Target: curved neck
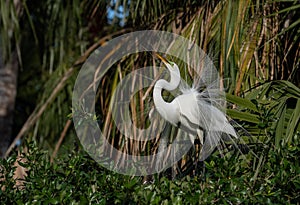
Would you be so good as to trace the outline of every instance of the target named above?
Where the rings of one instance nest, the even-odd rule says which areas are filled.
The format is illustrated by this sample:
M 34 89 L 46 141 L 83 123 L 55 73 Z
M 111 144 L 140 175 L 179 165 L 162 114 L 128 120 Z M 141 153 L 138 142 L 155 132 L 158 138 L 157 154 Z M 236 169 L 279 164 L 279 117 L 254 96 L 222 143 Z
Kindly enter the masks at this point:
M 164 89 L 170 91 L 174 90 L 179 86 L 181 78 L 180 76 L 180 72 L 177 66 L 176 67 L 174 66 L 171 71 L 169 68 L 170 76 L 170 82 L 166 82 L 168 81 L 162 79 L 158 81 L 157 82 L 155 86 L 159 86 Z
M 178 67 L 171 70 L 169 68 L 170 74 L 170 82 L 167 81 L 163 79 L 158 80 L 155 85 L 154 88 L 153 93 L 153 97 L 154 103 L 158 112 L 159 112 L 162 117 L 166 119 L 169 114 L 173 112 L 172 107 L 170 107 L 168 102 L 164 101 L 164 100 L 162 97 L 162 89 L 164 89 L 170 91 L 174 90 L 175 89 L 179 86 L 180 82 L 180 72 L 178 68 Z

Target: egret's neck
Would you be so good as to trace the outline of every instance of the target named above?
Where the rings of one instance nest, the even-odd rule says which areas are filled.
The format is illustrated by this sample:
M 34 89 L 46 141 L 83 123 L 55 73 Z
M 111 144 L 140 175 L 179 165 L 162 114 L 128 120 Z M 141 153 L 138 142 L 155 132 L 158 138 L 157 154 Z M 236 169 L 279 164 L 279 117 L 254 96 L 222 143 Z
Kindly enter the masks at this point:
M 163 86 L 162 84 L 162 88 L 167 90 L 170 91 L 174 90 L 179 86 L 181 77 L 180 76 L 180 72 L 177 66 L 172 69 L 174 70 L 169 70 L 170 72 L 170 82 L 168 82 L 164 80 L 163 79 L 158 81 L 157 84 L 159 84 L 159 81 L 164 81 Z
M 155 105 L 161 105 L 162 103 L 166 103 L 163 99 L 161 93 L 162 89 L 164 89 L 170 91 L 174 90 L 179 86 L 180 82 L 180 72 L 177 66 L 175 69 L 169 70 L 170 72 L 170 82 L 167 81 L 163 79 L 158 80 L 155 85 L 154 88 L 153 96 Z M 157 104 L 156 102 L 158 102 L 158 100 L 161 101 Z
M 180 82 L 180 74 L 179 69 L 172 69 L 174 70 L 169 70 L 170 72 L 170 82 L 167 81 L 163 79 L 158 80 L 155 85 L 154 88 L 153 93 L 153 97 L 154 103 L 158 112 L 159 112 L 162 117 L 168 120 L 169 116 L 173 114 L 174 114 L 174 108 L 167 102 L 162 98 L 162 89 L 164 89 L 170 91 L 174 90 L 179 86 Z

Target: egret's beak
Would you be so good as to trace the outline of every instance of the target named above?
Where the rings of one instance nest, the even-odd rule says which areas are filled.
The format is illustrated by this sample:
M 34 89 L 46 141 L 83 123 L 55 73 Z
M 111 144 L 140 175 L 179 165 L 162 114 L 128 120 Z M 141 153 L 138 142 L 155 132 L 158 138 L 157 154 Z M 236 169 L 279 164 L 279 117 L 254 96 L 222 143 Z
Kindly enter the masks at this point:
M 174 69 L 174 65 L 173 67 L 170 62 L 168 60 L 156 53 L 155 54 L 160 60 L 161 58 L 161 60 L 169 70 L 170 72 Z
M 155 52 L 156 57 L 157 57 L 166 65 L 170 63 L 163 57 L 156 53 Z

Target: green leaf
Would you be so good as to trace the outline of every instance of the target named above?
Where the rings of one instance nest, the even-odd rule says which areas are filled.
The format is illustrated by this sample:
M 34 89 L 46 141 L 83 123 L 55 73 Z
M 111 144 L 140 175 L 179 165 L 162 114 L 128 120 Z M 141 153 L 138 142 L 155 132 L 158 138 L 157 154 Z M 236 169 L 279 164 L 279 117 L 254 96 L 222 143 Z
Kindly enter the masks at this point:
M 278 110 L 278 117 L 276 129 L 275 136 L 275 146 L 278 147 L 279 147 L 280 140 L 283 139 L 284 131 L 285 120 L 286 112 L 286 105 L 285 101 L 282 101 L 282 103 L 280 103 Z
M 237 110 L 229 109 L 228 108 L 227 113 L 228 115 L 234 119 L 238 119 L 240 120 L 249 122 L 257 124 L 261 122 L 260 121 L 257 115 L 248 113 L 246 112 L 241 112 Z
M 242 107 L 247 108 L 254 111 L 258 111 L 256 105 L 249 100 L 244 98 L 240 97 L 227 93 L 226 95 L 226 99 L 230 102 Z
M 300 120 L 299 121 L 300 111 L 300 99 L 298 99 L 297 102 L 296 106 L 293 112 L 288 124 L 287 131 L 286 141 L 289 145 L 291 143 L 292 137 L 296 132 L 296 129 L 298 125 Z

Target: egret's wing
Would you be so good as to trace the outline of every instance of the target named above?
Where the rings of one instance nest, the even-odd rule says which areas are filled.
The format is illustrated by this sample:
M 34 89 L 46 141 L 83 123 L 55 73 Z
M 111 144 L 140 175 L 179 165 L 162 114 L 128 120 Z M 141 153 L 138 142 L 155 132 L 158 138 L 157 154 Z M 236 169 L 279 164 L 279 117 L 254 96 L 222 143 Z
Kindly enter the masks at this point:
M 199 93 L 192 89 L 189 93 L 187 92 L 175 98 L 172 102 L 173 106 L 177 108 L 177 112 L 179 112 L 179 119 L 180 126 L 184 126 L 188 131 L 197 134 L 199 129 L 203 129 L 209 131 L 214 131 L 226 133 L 235 137 L 237 137 L 235 130 L 231 124 L 228 121 L 225 114 L 213 105 L 208 103 L 204 100 L 198 97 Z
M 201 116 L 200 123 L 204 125 L 204 129 L 208 131 L 219 132 L 226 133 L 237 138 L 237 136 L 236 132 L 234 128 L 229 122 L 226 117 L 225 113 L 224 113 L 214 106 L 204 101 L 199 100 L 198 103 L 199 115 Z
M 175 125 L 178 127 L 189 133 L 189 137 L 192 143 L 193 143 L 196 137 L 198 136 L 201 143 L 203 143 L 203 135 L 202 130 L 203 128 L 199 122 L 199 116 L 197 115 L 198 111 L 197 95 L 198 94 L 193 92 L 189 92 L 181 95 L 177 97 L 172 101 L 171 106 L 177 107 L 176 108 L 176 110 L 179 114 L 178 123 Z
M 189 127 L 193 130 L 196 130 L 197 134 L 198 135 L 203 146 L 201 150 L 200 159 L 202 161 L 206 159 L 215 149 L 220 143 L 224 136 L 231 139 L 231 137 L 238 138 L 237 134 L 234 128 L 227 119 L 226 115 L 212 104 L 209 103 L 203 99 L 198 97 L 198 93 L 191 93 L 180 96 L 177 101 L 180 105 L 181 111 L 181 123 Z M 205 133 L 205 140 L 203 140 L 203 134 L 200 135 L 198 134 L 199 128 L 203 129 Z
M 179 118 L 179 123 L 178 127 L 190 133 L 189 135 L 191 139 L 195 139 L 191 136 L 193 135 L 199 137 L 202 145 L 203 145 L 200 156 L 200 160 L 205 160 L 215 149 L 219 145 L 221 140 L 225 133 L 226 137 L 232 138 L 230 136 L 237 138 L 237 134 L 233 126 L 229 122 L 225 114 L 213 105 L 201 98 L 199 98 L 199 93 L 190 89 L 190 92 L 186 92 L 179 96 L 174 99 L 171 104 L 174 103 L 172 106 L 176 106 L 178 112 L 180 113 Z M 203 134 L 202 129 L 205 133 L 205 141 L 203 138 Z
M 199 123 L 199 116 L 197 115 L 198 111 L 197 95 L 195 93 L 191 92 L 190 93 L 184 94 L 181 95 L 177 97 L 172 101 L 171 106 L 173 106 L 177 108 L 177 112 L 179 112 L 179 117 L 178 121 L 180 126 L 182 126 L 187 129 L 187 131 L 197 134 L 197 129 L 202 128 L 202 127 Z

